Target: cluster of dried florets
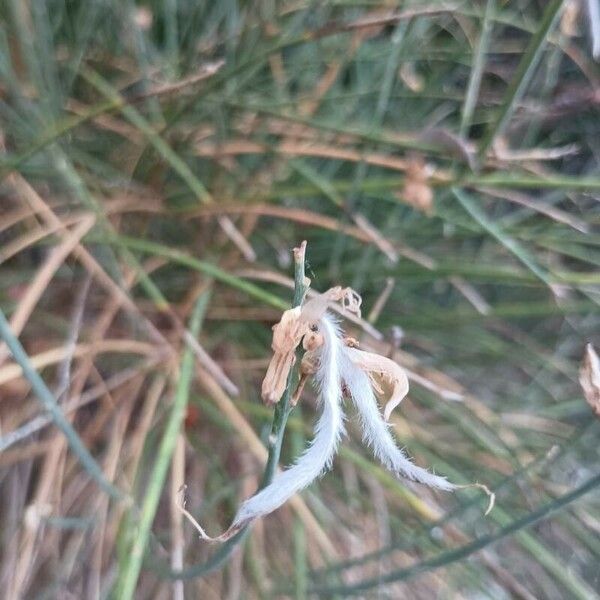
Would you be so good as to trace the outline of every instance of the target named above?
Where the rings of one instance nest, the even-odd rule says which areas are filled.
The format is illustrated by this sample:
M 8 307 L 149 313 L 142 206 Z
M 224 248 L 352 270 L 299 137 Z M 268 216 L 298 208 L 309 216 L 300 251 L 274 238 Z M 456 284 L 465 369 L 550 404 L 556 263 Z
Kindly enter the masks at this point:
M 342 288 L 338 286 L 307 301 L 301 306 L 285 311 L 280 321 L 273 326 L 272 357 L 262 384 L 262 398 L 267 405 L 272 405 L 279 402 L 285 389 L 289 373 L 295 362 L 296 350 L 301 342 L 307 353 L 301 367 L 301 384 L 302 388 L 308 375 L 317 372 L 312 368 L 315 352 L 324 344 L 324 336 L 319 331 L 319 322 L 324 316 L 330 302 L 340 302 L 346 312 L 360 316 L 361 297 L 351 288 Z M 294 404 L 296 404 L 302 389 L 299 385 L 298 391 L 294 395 Z
M 332 302 L 340 302 L 344 311 L 360 317 L 361 297 L 350 288 L 336 287 L 305 302 L 302 306 L 285 311 L 280 321 L 273 328 L 272 357 L 262 384 L 262 396 L 265 403 L 272 406 L 280 400 L 285 390 L 290 371 L 296 361 L 296 350 L 301 343 L 305 351 L 300 367 L 300 381 L 291 401 L 297 403 L 308 378 L 313 377 L 319 390 L 320 415 L 312 442 L 295 464 L 277 474 L 271 484 L 259 491 L 241 505 L 229 529 L 216 539 L 209 537 L 182 506 L 184 512 L 194 523 L 202 538 L 211 541 L 225 541 L 255 519 L 273 512 L 297 492 L 303 489 L 330 467 L 340 439 L 344 432 L 344 416 L 342 405 L 344 397 L 351 399 L 355 406 L 362 425 L 364 442 L 372 448 L 374 454 L 383 465 L 396 475 L 435 488 L 450 491 L 460 487 L 416 465 L 396 444 L 387 422 L 392 411 L 408 393 L 409 385 L 407 375 L 400 366 L 388 358 L 360 350 L 355 339 L 344 336 L 336 321 L 327 311 Z M 382 416 L 375 394 L 383 395 L 386 389 L 390 394 Z

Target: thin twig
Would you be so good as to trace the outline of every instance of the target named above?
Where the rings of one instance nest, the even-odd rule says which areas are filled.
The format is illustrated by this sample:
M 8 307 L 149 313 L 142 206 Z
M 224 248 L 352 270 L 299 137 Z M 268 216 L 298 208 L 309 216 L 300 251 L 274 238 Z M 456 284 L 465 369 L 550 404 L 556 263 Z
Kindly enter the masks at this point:
M 82 324 L 86 300 L 92 279 L 91 274 L 88 273 L 81 285 L 75 300 L 75 304 L 69 330 L 69 334 L 66 345 L 66 355 L 58 369 L 57 379 L 58 379 L 55 395 L 59 403 L 69 390 L 71 378 L 71 368 L 74 354 Z
M 82 238 L 88 233 L 93 226 L 95 221 L 94 216 L 86 215 L 75 229 L 67 234 L 59 245 L 53 249 L 45 262 L 33 278 L 10 321 L 11 330 L 16 336 L 20 335 L 32 312 L 45 291 L 55 273 L 77 246 Z M 6 346 L 0 346 L 0 365 L 4 362 L 8 354 Z
M 394 277 L 387 277 L 384 288 L 381 292 L 374 304 L 367 318 L 367 322 L 374 324 L 378 319 L 393 290 L 395 283 Z
M 78 397 L 73 397 L 67 402 L 63 402 L 62 407 L 63 412 L 67 415 L 76 410 L 99 398 L 107 392 L 117 388 L 155 366 L 160 362 L 160 359 L 149 359 L 142 362 L 141 366 L 128 368 L 114 375 L 110 378 L 100 383 L 89 389 Z M 3 452 L 11 446 L 52 423 L 52 417 L 45 415 L 39 415 L 13 431 L 7 433 L 0 437 L 0 452 Z
M 270 484 L 275 474 L 279 460 L 286 424 L 292 409 L 290 403 L 295 375 L 292 371 L 288 378 L 286 389 L 282 398 L 276 405 L 269 440 L 268 456 L 260 487 L 261 489 Z M 305 270 L 306 241 L 303 241 L 298 248 L 294 248 L 293 253 L 295 270 L 294 281 L 294 292 L 292 306 L 296 307 L 301 305 L 308 289 L 308 285 Z M 249 530 L 246 525 L 233 536 L 227 539 L 217 553 L 205 563 L 183 570 L 186 572 L 191 570 L 203 572 L 205 568 L 209 570 L 220 567 L 231 555 L 236 546 L 243 541 Z M 203 529 L 185 508 L 184 488 L 179 502 L 182 513 L 195 527 L 203 539 L 210 539 Z
M 392 12 L 383 15 L 359 19 L 349 22 L 332 22 L 306 35 L 308 39 L 317 39 L 343 32 L 356 31 L 354 30 L 369 28 L 379 28 L 388 25 L 392 25 L 404 20 L 411 20 L 414 18 L 422 16 L 434 16 L 447 13 L 451 13 L 457 9 L 457 5 L 449 4 L 445 6 L 429 7 Z

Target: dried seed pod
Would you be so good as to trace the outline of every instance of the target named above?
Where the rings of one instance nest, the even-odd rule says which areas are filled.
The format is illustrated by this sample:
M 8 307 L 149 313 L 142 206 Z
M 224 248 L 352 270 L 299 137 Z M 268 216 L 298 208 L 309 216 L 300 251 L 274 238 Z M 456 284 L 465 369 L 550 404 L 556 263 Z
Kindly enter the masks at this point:
M 429 183 L 429 172 L 426 164 L 422 157 L 415 156 L 409 159 L 404 184 L 402 191 L 396 194 L 400 200 L 410 205 L 429 216 L 433 215 L 433 202 L 434 196 L 433 191 Z
M 317 330 L 311 330 L 304 336 L 303 343 L 303 349 L 309 352 L 313 352 L 322 346 L 324 342 L 324 338 L 322 334 Z

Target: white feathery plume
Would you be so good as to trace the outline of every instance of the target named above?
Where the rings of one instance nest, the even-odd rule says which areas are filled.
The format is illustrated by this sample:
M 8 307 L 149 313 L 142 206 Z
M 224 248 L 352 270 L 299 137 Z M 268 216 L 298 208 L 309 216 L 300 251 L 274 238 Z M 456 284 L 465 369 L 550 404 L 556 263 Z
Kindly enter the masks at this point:
M 322 412 L 315 429 L 315 435 L 311 444 L 294 465 L 276 475 L 272 483 L 242 504 L 231 526 L 239 528 L 254 519 L 271 513 L 278 508 L 297 492 L 303 489 L 330 467 L 344 429 L 341 405 L 341 383 L 339 363 L 343 349 L 337 326 L 331 318 L 326 315 L 319 322 L 320 330 L 324 337 L 324 342 L 320 354 L 320 364 L 316 374 L 317 383 L 320 389 L 319 401 L 322 405 Z
M 184 489 L 180 501 L 180 509 L 195 526 L 203 540 L 223 542 L 230 538 L 241 529 L 255 519 L 269 514 L 281 506 L 295 494 L 306 487 L 324 472 L 330 468 L 341 437 L 344 432 L 344 416 L 341 406 L 342 392 L 339 363 L 342 356 L 343 346 L 337 325 L 327 314 L 318 321 L 319 332 L 323 335 L 323 344 L 318 352 L 319 366 L 315 376 L 320 391 L 319 402 L 322 406 L 322 411 L 315 429 L 315 435 L 310 445 L 293 466 L 277 474 L 269 485 L 242 503 L 230 527 L 220 536 L 213 538 L 208 535 L 185 509 Z
M 461 488 L 476 487 L 481 489 L 490 497 L 486 515 L 493 508 L 495 496 L 484 484 L 457 485 L 418 466 L 397 446 L 387 421 L 391 412 L 408 393 L 408 379 L 401 367 L 389 359 L 351 347 L 356 342 L 349 337 L 344 343 L 338 324 L 327 312 L 327 302 L 340 301 L 347 310 L 359 314 L 360 297 L 349 288 L 336 287 L 296 308 L 285 311 L 280 322 L 273 327 L 273 356 L 263 382 L 262 395 L 267 405 L 279 401 L 287 381 L 289 372 L 295 360 L 295 349 L 302 342 L 306 351 L 301 367 L 301 380 L 292 402 L 297 401 L 307 376 L 314 374 L 319 392 L 319 403 L 322 408 L 311 444 L 293 465 L 276 475 L 270 484 L 242 503 L 230 527 L 218 537 L 210 538 L 185 507 L 185 485 L 180 492 L 179 508 L 197 529 L 203 540 L 225 542 L 255 519 L 270 514 L 330 468 L 344 429 L 344 416 L 342 408 L 342 397 L 344 393 L 351 396 L 360 417 L 364 441 L 372 450 L 376 458 L 395 475 L 442 490 L 451 491 Z M 385 409 L 385 416 L 380 412 L 374 390 L 381 391 L 378 378 L 392 386 L 392 392 Z
M 351 353 L 348 349 L 342 348 L 341 375 L 348 393 L 350 394 L 359 414 L 362 426 L 364 442 L 371 447 L 376 458 L 388 469 L 397 475 L 436 488 L 449 491 L 456 490 L 456 486 L 443 477 L 437 476 L 413 463 L 396 444 L 390 430 L 390 425 L 384 419 L 380 412 L 373 390 L 370 378 L 366 372 L 356 366 L 351 359 Z

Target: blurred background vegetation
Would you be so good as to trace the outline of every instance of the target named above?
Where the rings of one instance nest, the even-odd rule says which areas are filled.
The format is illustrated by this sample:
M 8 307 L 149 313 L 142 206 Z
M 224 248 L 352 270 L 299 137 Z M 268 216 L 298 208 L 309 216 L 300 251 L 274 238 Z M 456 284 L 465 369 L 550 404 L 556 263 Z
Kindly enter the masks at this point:
M 375 0 L 286 1 L 114 0 L 6 0 L 0 6 L 0 306 L 5 316 L 0 351 L 0 577 L 4 598 L 26 598 L 424 598 L 596 598 L 600 584 L 599 425 L 577 382 L 585 343 L 600 343 L 600 174 L 599 20 L 595 0 L 398 2 Z M 349 410 L 348 434 L 332 471 L 296 499 L 223 548 L 201 543 L 173 500 L 185 481 L 189 509 L 213 535 L 227 527 L 237 507 L 261 482 L 274 412 L 260 403 L 260 383 L 270 356 L 270 327 L 292 300 L 292 248 L 307 239 L 307 273 L 316 291 L 347 284 L 363 294 L 363 322 L 345 326 L 365 347 L 393 357 L 410 371 L 412 391 L 391 419 L 399 441 L 417 461 L 458 483 L 480 481 L 497 492 L 496 508 L 485 518 L 486 497 L 472 489 L 445 495 L 392 477 L 372 461 Z M 279 463 L 289 464 L 311 438 L 315 393 L 309 390 L 290 416 Z

